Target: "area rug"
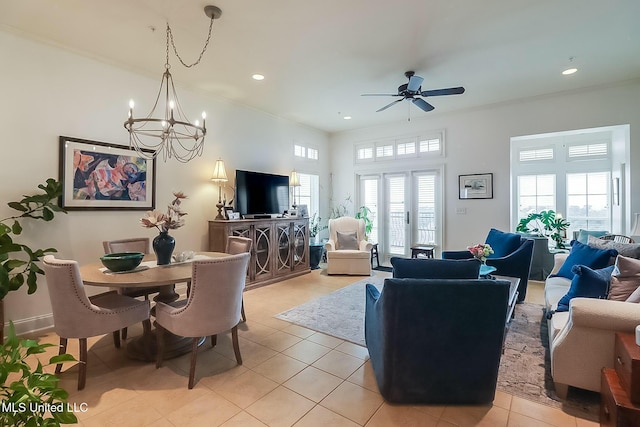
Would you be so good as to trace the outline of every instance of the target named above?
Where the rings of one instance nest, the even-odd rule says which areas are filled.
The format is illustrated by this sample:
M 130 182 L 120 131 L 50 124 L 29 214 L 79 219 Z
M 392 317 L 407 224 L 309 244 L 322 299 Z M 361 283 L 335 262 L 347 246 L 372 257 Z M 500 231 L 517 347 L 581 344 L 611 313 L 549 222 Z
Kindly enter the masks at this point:
M 541 305 L 526 303 L 516 305 L 515 318 L 510 322 L 505 342 L 505 349 L 501 359 L 497 389 L 530 400 L 560 409 L 571 415 L 597 421 L 599 408 L 599 393 L 570 388 L 567 400 L 559 399 L 555 393 L 550 373 L 550 360 L 547 335 L 547 324 L 543 317 L 543 309 Z M 277 318 L 342 339 L 365 347 L 364 336 L 365 286 L 369 282 L 382 290 L 384 277 L 373 276 L 354 283 L 341 289 L 278 314 Z

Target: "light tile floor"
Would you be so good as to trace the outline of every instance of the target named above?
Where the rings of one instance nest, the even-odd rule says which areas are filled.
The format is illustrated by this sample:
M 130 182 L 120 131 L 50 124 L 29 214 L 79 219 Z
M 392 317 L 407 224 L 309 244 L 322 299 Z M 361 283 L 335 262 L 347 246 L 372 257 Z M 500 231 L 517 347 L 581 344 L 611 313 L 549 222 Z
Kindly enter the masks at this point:
M 498 391 L 493 404 L 476 406 L 394 405 L 386 403 L 378 392 L 366 348 L 273 318 L 275 314 L 357 281 L 361 277 L 327 276 L 321 269 L 302 276 L 246 292 L 244 297 L 247 322 L 240 325 L 240 346 L 244 361 L 242 367 L 236 364 L 229 334 L 218 336 L 218 346 L 212 349 L 208 342 L 199 349 L 195 389 L 187 390 L 189 355 L 169 360 L 158 370 L 154 364 L 128 360 L 124 350 L 115 349 L 110 335 L 89 339 L 88 386 L 82 391 L 76 391 L 77 365 L 66 366 L 61 376 L 61 386 L 70 392 L 70 402 L 88 404 L 87 412 L 77 414 L 81 426 L 294 426 L 435 426 L 439 427 L 464 426 L 515 427 L 544 426 L 596 427 L 596 423 L 571 416 L 562 411 Z M 542 282 L 530 282 L 527 301 L 542 303 Z M 57 344 L 59 338 L 52 332 L 38 335 L 42 341 Z M 78 357 L 77 340 L 69 340 L 68 351 Z M 140 327 L 131 327 L 128 336 L 134 337 L 142 332 Z M 388 273 L 374 272 L 384 277 Z

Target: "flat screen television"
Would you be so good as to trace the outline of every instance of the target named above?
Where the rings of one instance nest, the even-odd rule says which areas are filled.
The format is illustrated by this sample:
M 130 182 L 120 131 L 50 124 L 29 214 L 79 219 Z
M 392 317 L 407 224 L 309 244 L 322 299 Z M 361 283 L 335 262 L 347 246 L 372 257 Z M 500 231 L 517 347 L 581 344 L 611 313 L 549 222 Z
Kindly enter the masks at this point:
M 236 170 L 235 187 L 236 185 L 235 204 L 235 210 L 243 216 L 248 216 L 272 214 L 282 214 L 285 210 L 289 209 L 289 177 L 287 176 L 256 172 L 241 170 Z

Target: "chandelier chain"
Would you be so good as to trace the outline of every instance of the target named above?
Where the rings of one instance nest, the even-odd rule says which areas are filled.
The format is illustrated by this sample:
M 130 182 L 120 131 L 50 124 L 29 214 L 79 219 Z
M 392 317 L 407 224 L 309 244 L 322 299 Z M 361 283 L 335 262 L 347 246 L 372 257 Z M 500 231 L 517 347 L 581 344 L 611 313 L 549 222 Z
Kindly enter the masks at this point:
M 196 65 L 198 65 L 207 49 L 211 37 L 214 18 L 213 15 L 210 20 L 210 23 L 207 37 L 202 50 L 199 55 L 198 59 L 194 63 L 190 64 L 185 63 L 184 61 L 178 53 L 176 46 L 174 42 L 173 34 L 170 27 L 167 22 L 167 37 L 168 41 L 170 40 L 171 45 L 176 56 L 185 68 L 190 68 Z M 168 60 L 169 52 L 169 43 L 167 43 L 166 62 L 168 66 L 169 62 L 169 58 Z

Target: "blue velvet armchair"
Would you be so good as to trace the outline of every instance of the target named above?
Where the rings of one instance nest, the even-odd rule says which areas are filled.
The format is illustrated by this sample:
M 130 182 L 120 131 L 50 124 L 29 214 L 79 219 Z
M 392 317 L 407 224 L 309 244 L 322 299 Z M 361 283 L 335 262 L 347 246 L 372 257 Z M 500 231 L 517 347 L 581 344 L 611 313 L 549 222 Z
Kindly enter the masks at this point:
M 490 244 L 495 253 L 487 257 L 486 264 L 497 269 L 493 274 L 520 278 L 517 302 L 523 302 L 526 296 L 528 282 L 533 256 L 534 241 L 520 234 L 503 232 L 492 228 L 487 237 L 485 243 Z M 474 257 L 467 249 L 463 251 L 442 251 L 442 259 L 466 259 Z
M 382 293 L 373 284 L 366 287 L 365 338 L 377 384 L 382 395 L 388 402 L 418 404 L 483 404 L 491 402 L 494 398 L 504 336 L 509 286 L 509 281 L 485 279 L 403 279 L 391 278 L 385 280 Z

